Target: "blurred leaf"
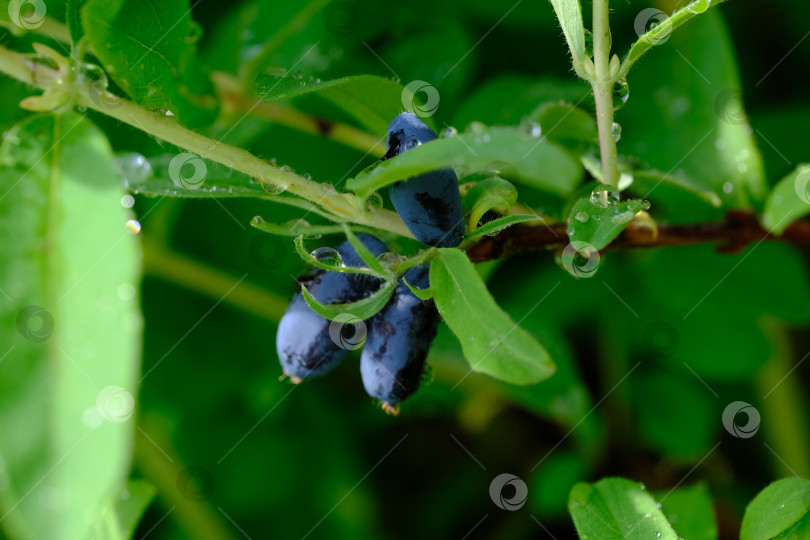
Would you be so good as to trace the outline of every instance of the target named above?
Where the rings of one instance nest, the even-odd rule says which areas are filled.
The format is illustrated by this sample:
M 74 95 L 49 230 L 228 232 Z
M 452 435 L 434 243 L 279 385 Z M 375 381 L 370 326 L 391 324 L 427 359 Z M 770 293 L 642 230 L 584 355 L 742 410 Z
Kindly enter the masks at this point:
M 392 295 L 396 284 L 391 281 L 386 281 L 378 290 L 358 301 L 344 304 L 322 304 L 315 299 L 309 292 L 305 285 L 302 284 L 301 291 L 306 302 L 316 313 L 330 320 L 338 320 L 341 316 L 348 315 L 361 320 L 366 320 L 372 317 L 385 307 Z
M 654 499 L 639 484 L 623 478 L 605 478 L 593 484 L 581 483 L 574 486 L 569 497 L 568 507 L 580 537 L 597 538 L 601 540 L 647 540 L 652 539 L 677 540 L 678 536 L 667 521 Z
M 433 261 L 430 271 L 430 283 L 436 305 L 444 320 L 459 340 L 471 369 L 510 383 L 523 385 L 537 383 L 553 375 L 555 367 L 546 350 L 527 332 L 514 323 L 495 302 L 469 260 L 464 253 L 456 249 L 439 249 L 437 258 Z
M 532 214 L 513 214 L 513 215 L 501 217 L 482 225 L 478 228 L 465 236 L 466 241 L 486 235 L 494 235 L 507 228 L 520 223 L 524 223 L 533 221 L 544 220 L 540 217 Z
M 701 188 L 691 180 L 678 174 L 666 174 L 660 171 L 652 170 L 638 170 L 632 172 L 634 182 L 629 189 L 645 198 L 647 193 L 657 190 L 656 199 L 667 205 L 678 204 L 679 201 L 672 201 L 677 197 L 681 199 L 689 198 L 699 200 L 701 204 L 706 203 L 714 208 L 719 208 L 722 204 L 720 197 L 712 191 Z M 689 209 L 680 203 L 679 214 L 687 214 Z M 690 207 L 695 202 L 688 201 L 691 202 Z
M 782 233 L 786 227 L 796 220 L 810 213 L 810 164 L 801 164 L 792 172 L 776 184 L 768 196 L 762 218 L 763 227 L 777 235 Z
M 536 471 L 529 488 L 532 495 L 530 499 L 532 507 L 535 511 L 543 515 L 563 514 L 566 510 L 567 496 L 575 484 L 584 480 L 587 473 L 587 469 L 582 457 L 564 449 L 560 449 L 549 456 Z
M 122 538 L 128 539 L 133 538 L 138 524 L 142 516 L 155 496 L 156 490 L 154 486 L 148 482 L 143 480 L 129 480 L 125 491 L 126 497 L 122 496 L 117 498 L 115 507 L 121 531 Z
M 591 202 L 590 198 L 582 198 L 575 203 L 569 216 L 567 233 L 571 242 L 584 242 L 589 244 L 597 250 L 601 250 L 620 234 L 632 220 L 634 215 L 643 209 L 643 201 L 636 199 L 614 202 L 606 200 L 603 205 Z
M 143 2 L 136 0 L 88 0 L 81 10 L 82 24 L 94 52 L 111 78 L 135 101 L 147 107 L 171 111 L 184 126 L 199 126 L 209 124 L 216 116 L 218 105 L 213 96 L 213 86 L 199 63 L 195 45 L 201 31 L 199 25 L 192 21 L 189 0 L 164 0 L 160 2 Z
M 332 80 L 306 79 L 286 74 L 281 75 L 267 74 L 262 75 L 256 80 L 255 89 L 258 95 L 264 100 L 270 102 L 288 99 L 311 93 L 315 93 L 320 97 L 333 103 L 355 118 L 368 130 L 381 136 L 385 134 L 390 123 L 402 110 L 402 96 L 404 89 L 400 84 L 389 79 L 372 75 L 357 75 Z
M 663 513 L 680 538 L 695 540 L 718 540 L 718 530 L 715 518 L 713 504 L 710 494 L 703 483 L 682 487 L 656 497 L 661 503 Z
M 88 0 L 67 0 L 66 15 L 66 22 L 70 33 L 71 39 L 74 44 L 78 43 L 80 39 L 84 36 L 84 30 L 82 26 L 81 15 L 81 9 Z
M 628 79 L 630 95 L 626 105 L 617 114 L 616 121 L 622 125 L 622 137 L 619 143 L 619 152 L 639 157 L 647 168 L 664 171 L 669 175 L 682 170 L 684 175 L 692 179 L 698 188 L 716 193 L 727 207 L 759 207 L 767 194 L 762 161 L 744 110 L 737 64 L 727 29 L 719 10 L 711 10 L 671 35 L 667 42 L 657 47 L 653 61 L 640 63 Z M 682 212 L 677 220 L 682 222 L 700 219 Z M 645 196 L 656 199 L 656 189 Z
M 651 48 L 665 41 L 674 30 L 697 15 L 703 13 L 708 9 L 722 3 L 727 0 L 693 0 L 690 4 L 678 10 L 642 35 L 633 45 L 623 61 L 621 75 L 625 76 L 634 63 L 646 52 Z
M 477 182 L 464 196 L 462 200 L 464 211 L 468 221 L 468 230 L 472 231 L 476 229 L 481 218 L 486 212 L 498 206 L 502 206 L 508 212 L 517 200 L 517 189 L 509 182 L 500 178 L 494 177 Z
M 761 491 L 747 506 L 744 515 L 740 535 L 740 540 L 768 540 L 788 531 L 801 520 L 805 520 L 810 510 L 810 480 L 794 477 L 775 481 Z
M 0 204 L 0 237 L 5 247 L 0 255 L 0 286 L 13 301 L 0 303 L 0 342 L 9 347 L 0 371 L 0 431 L 14 436 L 0 438 L 0 455 L 5 466 L 7 487 L 0 495 L 5 527 L 15 539 L 37 538 L 66 539 L 86 538 L 108 498 L 118 493 L 129 472 L 132 425 L 127 422 L 135 407 L 136 379 L 140 359 L 139 340 L 141 321 L 138 305 L 139 267 L 138 244 L 124 225 L 132 216 L 121 204 L 122 191 L 117 181 L 111 148 L 103 134 L 83 117 L 67 114 L 58 116 L 36 116 L 14 127 L 0 149 L 0 192 L 5 193 Z M 57 496 L 60 504 L 42 505 Z
M 543 190 L 564 195 L 570 192 L 582 179 L 582 165 L 557 144 L 531 137 L 514 128 L 491 127 L 475 133 L 465 133 L 454 137 L 438 139 L 419 146 L 365 170 L 347 182 L 346 187 L 363 198 L 389 184 L 426 172 L 447 167 L 463 168 L 467 174 L 485 170 L 495 162 L 506 162 L 514 168 L 518 177 L 507 179 Z
M 535 119 L 541 126 L 543 135 L 550 139 L 570 147 L 575 146 L 579 143 L 585 143 L 592 146 L 598 143 L 598 132 L 595 117 L 590 113 L 576 106 L 566 103 L 544 103 L 531 113 L 531 118 Z
M 557 18 L 565 36 L 572 55 L 572 62 L 574 67 L 578 72 L 586 52 L 584 30 L 580 3 L 579 0 L 550 0 L 554 8 Z

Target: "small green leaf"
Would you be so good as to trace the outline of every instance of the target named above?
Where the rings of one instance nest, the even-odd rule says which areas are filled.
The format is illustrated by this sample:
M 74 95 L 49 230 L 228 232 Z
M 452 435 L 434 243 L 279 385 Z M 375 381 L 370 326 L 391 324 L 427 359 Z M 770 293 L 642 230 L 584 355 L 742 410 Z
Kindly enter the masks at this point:
M 579 0 L 550 0 L 554 8 L 557 18 L 565 36 L 572 55 L 572 62 L 574 67 L 578 74 L 581 74 L 581 63 L 586 53 L 584 30 L 580 3 Z
M 149 482 L 142 480 L 130 480 L 127 485 L 126 490 L 126 497 L 120 496 L 116 498 L 115 508 L 121 530 L 122 538 L 132 538 L 140 520 L 156 493 L 156 488 Z
M 680 538 L 692 540 L 717 540 L 718 530 L 711 496 L 704 484 L 697 484 L 692 486 L 681 487 L 668 493 L 661 494 L 660 498 L 663 514 L 676 532 Z
M 111 78 L 138 103 L 148 107 L 169 111 L 185 126 L 207 125 L 216 117 L 218 102 L 214 96 L 213 85 L 205 73 L 196 54 L 196 42 L 201 28 L 192 20 L 189 0 L 162 0 L 158 2 L 145 2 L 138 0 L 87 0 L 81 11 L 82 26 L 95 54 Z
M 468 220 L 468 230 L 472 231 L 476 229 L 481 218 L 487 211 L 499 206 L 503 207 L 505 212 L 508 213 L 517 200 L 518 194 L 513 184 L 500 178 L 494 177 L 477 182 L 466 194 L 462 200 L 463 207 Z
M 685 194 L 691 195 L 698 200 L 706 203 L 715 208 L 721 207 L 722 201 L 718 195 L 712 191 L 701 188 L 690 179 L 676 173 L 667 174 L 656 170 L 640 170 L 632 172 L 633 180 L 633 191 L 643 195 L 650 192 L 655 189 L 663 189 L 667 188 L 680 191 Z
M 296 251 L 306 263 L 321 269 L 329 271 L 333 271 L 347 273 L 354 273 L 371 275 L 376 277 L 385 278 L 386 276 L 372 269 L 364 267 L 347 267 L 340 264 L 329 264 L 319 260 L 306 250 L 303 244 L 303 235 L 295 238 L 294 243 Z
M 391 120 L 402 111 L 402 100 L 403 86 L 387 78 L 371 75 L 358 75 L 325 81 L 297 78 L 288 74 L 281 75 L 266 74 L 259 77 L 255 84 L 255 90 L 262 99 L 269 102 L 287 99 L 311 93 L 315 93 L 320 97 L 333 103 L 351 115 L 366 128 L 375 134 L 384 135 Z
M 255 216 L 251 221 L 251 226 L 266 233 L 282 236 L 295 237 L 301 236 L 306 237 L 319 237 L 324 235 L 339 234 L 344 232 L 342 225 L 313 225 L 302 219 L 297 219 L 282 223 L 276 223 L 268 222 L 259 216 Z M 377 232 L 374 229 L 353 225 L 353 229 L 358 232 L 370 233 L 373 234 Z
M 438 257 L 432 262 L 430 270 L 430 282 L 437 308 L 447 324 L 458 338 L 471 369 L 514 384 L 533 384 L 552 376 L 556 368 L 544 347 L 527 332 L 515 323 L 497 304 L 465 254 L 457 249 L 445 248 L 438 250 Z
M 651 48 L 665 41 L 675 29 L 682 25 L 697 15 L 706 11 L 711 7 L 721 4 L 727 0 L 694 0 L 689 4 L 675 12 L 669 17 L 642 35 L 632 46 L 628 54 L 623 61 L 618 78 L 626 77 L 627 73 L 634 63 L 646 52 Z
M 640 484 L 623 478 L 605 478 L 593 484 L 581 483 L 574 486 L 569 497 L 568 507 L 574 522 L 577 532 L 581 538 L 587 537 L 602 540 L 677 540 L 678 536 L 666 519 L 653 498 Z
M 344 314 L 350 314 L 362 320 L 369 319 L 385 307 L 392 295 L 395 289 L 395 283 L 392 281 L 386 281 L 379 290 L 368 296 L 355 302 L 340 304 L 321 304 L 312 296 L 303 284 L 301 290 L 303 296 L 308 305 L 318 314 L 330 320 L 334 320 L 338 317 Z
M 505 216 L 486 223 L 474 231 L 465 236 L 465 242 L 486 235 L 493 236 L 503 230 L 516 224 L 534 221 L 543 221 L 542 217 L 531 214 L 513 214 L 515 215 Z
M 88 0 L 67 0 L 66 11 L 66 22 L 70 33 L 71 39 L 74 44 L 78 43 L 85 33 L 82 25 L 80 10 Z
M 422 145 L 368 168 L 346 183 L 347 188 L 364 198 L 389 184 L 426 172 L 448 167 L 463 169 L 463 176 L 485 170 L 496 162 L 509 164 L 517 177 L 506 179 L 564 196 L 569 194 L 583 178 L 582 164 L 558 144 L 530 136 L 515 128 L 491 127 L 475 133 L 465 133 L 454 137 L 439 139 Z
M 810 511 L 810 480 L 802 478 L 795 477 L 777 480 L 766 487 L 748 504 L 744 515 L 740 535 L 740 540 L 768 540 L 788 531 L 801 520 L 805 519 Z
M 565 103 L 553 102 L 542 104 L 529 115 L 540 124 L 544 136 L 567 146 L 573 146 L 579 143 L 585 143 L 589 145 L 595 145 L 598 141 L 598 133 L 596 121 L 593 115 L 582 109 L 571 104 Z
M 406 284 L 413 294 L 422 300 L 429 300 L 433 298 L 433 294 L 432 289 L 428 288 L 429 289 L 420 289 L 416 288 L 409 283 L 404 278 L 403 281 Z
M 576 202 L 570 213 L 568 227 L 568 235 L 571 242 L 576 241 L 588 243 L 597 250 L 604 249 L 632 220 L 634 215 L 643 209 L 643 201 L 634 199 L 618 202 L 605 201 L 604 205 L 593 203 L 590 199 L 582 198 Z
M 800 164 L 796 169 L 777 183 L 768 196 L 762 218 L 763 225 L 767 230 L 776 234 L 781 234 L 790 223 L 810 213 L 810 164 Z
M 343 224 L 342 227 L 344 233 L 351 244 L 368 267 L 376 272 L 380 275 L 386 276 L 388 274 L 381 263 L 357 237 L 352 232 L 348 225 Z

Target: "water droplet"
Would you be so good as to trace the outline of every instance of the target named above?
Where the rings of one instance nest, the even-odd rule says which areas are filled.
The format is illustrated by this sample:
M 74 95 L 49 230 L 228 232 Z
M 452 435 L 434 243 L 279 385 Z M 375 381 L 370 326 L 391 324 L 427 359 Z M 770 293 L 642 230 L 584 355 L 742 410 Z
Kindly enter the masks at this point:
M 594 40 L 592 32 L 586 29 L 584 31 L 585 47 L 585 51 L 588 56 L 592 57 L 594 56 L 593 49 L 593 44 Z
M 383 266 L 389 269 L 393 269 L 397 267 L 402 262 L 402 258 L 399 254 L 392 252 L 385 252 L 378 256 L 377 259 Z
M 732 183 L 730 182 L 725 182 L 722 187 L 723 191 L 727 194 L 733 193 L 732 192 L 734 187 Z
M 778 508 L 781 509 L 782 509 L 786 506 L 784 504 L 780 504 Z
M 288 165 L 282 165 L 280 168 L 281 171 L 288 172 L 294 172 L 292 168 Z
M 278 195 L 286 191 L 288 185 L 278 182 L 272 183 L 262 179 L 259 179 L 259 183 L 264 191 L 272 195 Z
M 77 112 L 82 113 L 86 112 L 87 111 L 87 107 L 83 105 L 76 106 Z
M 305 173 L 301 175 L 305 180 L 311 180 L 312 178 L 311 174 L 307 173 Z
M 176 115 L 170 110 L 166 109 L 164 114 L 168 117 L 173 117 Z
M 374 192 L 369 195 L 364 204 L 365 211 L 370 211 L 379 210 L 383 205 L 383 200 L 381 195 L 377 192 Z
M 540 124 L 536 122 L 527 122 L 522 124 L 522 128 L 526 133 L 535 138 L 540 138 L 542 135 L 542 128 Z
M 466 131 L 472 133 L 481 133 L 486 130 L 487 126 L 483 123 L 478 121 L 472 121 L 467 127 Z
M 615 138 L 613 139 L 618 143 L 621 138 L 622 129 L 620 124 L 615 122 L 611 125 L 611 135 Z
M 633 220 L 634 213 L 630 210 L 625 211 L 617 213 L 611 217 L 611 222 L 617 224 L 623 224 L 628 223 Z
M 305 87 L 307 83 L 306 82 L 302 80 L 299 84 L 301 87 Z
M 447 138 L 454 137 L 458 135 L 458 131 L 455 127 L 451 126 L 447 126 L 440 134 L 440 138 Z
M 577 213 L 574 217 L 576 220 L 583 223 L 588 221 L 588 215 L 584 212 L 577 212 Z
M 326 265 L 336 267 L 342 266 L 343 262 L 341 256 L 336 249 L 329 247 L 323 247 L 313 250 L 310 254 L 311 257 Z
M 121 199 L 121 205 L 125 208 L 132 208 L 134 204 L 135 200 L 133 196 L 128 194 L 125 194 Z
M 592 191 L 589 199 L 591 203 L 602 208 L 607 208 L 615 205 L 619 202 L 620 198 L 618 190 L 614 186 L 608 185 L 600 185 Z
M 299 71 L 296 71 L 291 74 L 292 78 L 297 79 L 301 79 L 303 78 L 303 74 Z
M 703 13 L 708 9 L 711 4 L 711 0 L 697 0 L 689 4 L 688 8 L 690 12 L 697 14 Z
M 141 224 L 136 220 L 132 219 L 127 221 L 125 225 L 129 232 L 133 234 L 137 234 L 140 233 L 141 229 Z
M 618 80 L 614 86 L 613 91 L 613 102 L 614 110 L 617 110 L 623 107 L 628 100 L 629 96 L 629 86 L 625 78 L 623 78 Z
M 251 225 L 254 226 L 263 224 L 266 221 L 260 216 L 255 216 L 251 221 Z
M 656 538 L 660 538 L 661 536 L 661 532 L 656 532 L 655 536 Z
M 645 199 L 646 200 L 642 200 L 641 206 L 642 210 L 646 211 L 650 209 L 651 207 L 651 203 L 650 201 Z
M 125 187 L 132 185 L 137 185 L 142 183 L 152 176 L 153 172 L 151 164 L 143 155 L 136 153 L 130 153 L 119 156 L 115 161 Z

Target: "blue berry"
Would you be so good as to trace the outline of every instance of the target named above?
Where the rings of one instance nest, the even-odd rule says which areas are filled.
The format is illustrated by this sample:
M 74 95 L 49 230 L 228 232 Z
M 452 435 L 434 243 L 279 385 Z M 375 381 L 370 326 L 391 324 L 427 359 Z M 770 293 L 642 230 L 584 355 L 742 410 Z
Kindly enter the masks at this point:
M 393 184 L 389 189 L 390 198 L 395 208 L 412 234 L 420 241 L 431 246 L 446 247 L 454 247 L 461 243 L 464 235 L 464 216 L 458 186 L 458 180 L 454 171 L 448 168 L 425 173 Z M 389 125 L 386 142 L 387 152 L 384 159 L 391 158 L 419 145 L 437 139 L 436 134 L 414 114 L 406 112 L 399 115 Z
M 293 298 L 279 324 L 276 339 L 276 350 L 284 372 L 294 382 L 325 374 L 336 366 L 348 351 L 361 347 L 365 331 L 365 324 L 361 321 L 333 322 L 312 311 L 299 291 Z M 375 291 L 380 285 L 380 279 L 368 275 L 319 270 L 311 276 L 306 285 L 313 297 L 321 303 L 326 304 L 354 302 Z M 347 241 L 336 248 L 346 266 L 361 267 L 365 265 L 353 246 Z M 389 251 L 383 243 L 371 235 L 361 234 L 359 238 L 372 254 L 376 256 Z
M 385 308 L 371 319 L 365 345 L 361 357 L 361 375 L 366 392 L 372 397 L 381 400 L 386 411 L 396 411 L 398 403 L 406 399 L 418 389 L 424 371 L 426 358 L 437 329 L 439 315 L 432 301 L 423 301 L 413 294 L 404 282 L 398 285 L 390 302 Z M 409 270 L 404 277 L 414 288 L 423 289 L 428 287 L 428 265 L 420 265 Z

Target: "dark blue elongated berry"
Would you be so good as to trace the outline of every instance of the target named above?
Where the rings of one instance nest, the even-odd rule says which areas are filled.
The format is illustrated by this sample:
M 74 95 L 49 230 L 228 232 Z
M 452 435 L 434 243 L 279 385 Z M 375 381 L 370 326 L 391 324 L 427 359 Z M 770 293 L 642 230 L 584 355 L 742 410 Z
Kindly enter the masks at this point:
M 361 320 L 330 321 L 313 311 L 299 292 L 293 298 L 279 324 L 276 339 L 277 353 L 284 372 L 294 382 L 325 374 L 336 366 L 348 351 L 362 347 L 366 326 Z M 312 296 L 321 303 L 326 304 L 354 302 L 375 291 L 380 285 L 380 279 L 368 275 L 319 270 L 305 283 Z M 347 241 L 336 248 L 346 266 L 361 267 L 365 265 L 353 246 Z M 361 234 L 359 238 L 372 254 L 378 256 L 388 250 L 383 243 L 371 235 Z
M 365 389 L 371 397 L 381 400 L 386 411 L 395 411 L 397 404 L 413 394 L 419 387 L 425 366 L 425 361 L 436 332 L 440 317 L 433 302 L 418 299 L 404 282 L 398 285 L 392 298 L 387 306 L 371 319 L 365 345 L 361 357 L 361 375 Z M 415 289 L 428 288 L 428 265 L 420 265 L 409 270 L 404 277 Z
M 448 168 L 429 172 L 393 184 L 389 189 L 390 198 L 395 208 L 413 235 L 422 242 L 431 246 L 446 247 L 455 247 L 462 241 L 464 234 L 464 216 L 458 186 L 458 180 L 454 171 Z M 436 134 L 413 113 L 406 112 L 399 115 L 389 125 L 387 136 L 387 152 L 384 159 L 390 158 L 419 145 L 437 139 Z

